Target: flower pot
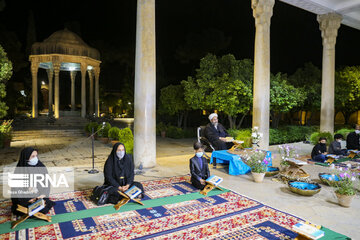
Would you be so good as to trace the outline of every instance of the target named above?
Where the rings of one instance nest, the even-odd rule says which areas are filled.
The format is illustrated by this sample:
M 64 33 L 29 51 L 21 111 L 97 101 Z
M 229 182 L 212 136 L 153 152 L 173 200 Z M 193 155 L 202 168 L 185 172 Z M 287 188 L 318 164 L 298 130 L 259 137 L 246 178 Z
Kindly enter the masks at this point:
M 116 140 L 113 140 L 112 139 L 111 144 L 114 145 L 120 141 Z
M 339 205 L 345 207 L 350 207 L 352 200 L 353 199 L 355 195 L 344 195 L 336 193 L 336 195 L 338 199 Z
M 161 131 L 161 137 L 164 138 L 166 137 L 166 131 Z
M 109 139 L 105 137 L 102 137 L 98 139 L 102 142 L 102 143 L 107 144 Z
M 263 181 L 265 174 L 266 173 L 259 173 L 251 172 L 255 182 L 259 183 L 263 182 Z

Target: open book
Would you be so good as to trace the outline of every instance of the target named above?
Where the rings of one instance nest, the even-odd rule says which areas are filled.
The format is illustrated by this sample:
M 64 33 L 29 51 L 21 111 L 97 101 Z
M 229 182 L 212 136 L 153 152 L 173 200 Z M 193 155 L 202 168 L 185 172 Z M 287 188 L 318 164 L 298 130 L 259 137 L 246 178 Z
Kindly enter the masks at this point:
M 45 202 L 42 198 L 40 199 L 28 206 L 28 215 L 31 216 L 45 208 Z
M 294 225 L 293 225 L 292 229 L 296 232 L 306 236 L 307 237 L 311 239 L 318 239 L 324 236 L 324 231 L 320 230 L 313 226 L 305 223 L 298 223 Z
M 134 199 L 135 198 L 140 194 L 141 194 L 142 190 L 135 186 L 132 186 L 131 188 L 124 192 L 130 199 Z
M 206 182 L 211 184 L 215 186 L 219 185 L 223 180 L 222 178 L 214 175 L 210 176 L 210 177 L 206 179 Z

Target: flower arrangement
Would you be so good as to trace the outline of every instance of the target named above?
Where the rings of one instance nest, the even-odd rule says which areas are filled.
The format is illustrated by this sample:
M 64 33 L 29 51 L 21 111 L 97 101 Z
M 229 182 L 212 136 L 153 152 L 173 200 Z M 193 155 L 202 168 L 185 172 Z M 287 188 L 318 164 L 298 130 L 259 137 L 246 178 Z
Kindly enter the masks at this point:
M 255 126 L 252 128 L 252 132 L 251 136 L 252 140 L 252 144 L 257 144 L 255 145 L 259 146 L 258 144 L 262 138 L 263 137 L 263 133 L 260 133 L 258 130 L 258 128 L 259 127 Z
M 284 166 L 288 166 L 289 164 L 286 160 L 293 159 L 299 156 L 297 153 L 297 150 L 295 146 L 293 145 L 286 144 L 284 145 L 279 145 L 279 153 L 281 157 L 281 160 L 280 165 Z
M 246 162 L 246 164 L 250 167 L 252 172 L 257 173 L 265 173 L 267 170 L 267 166 L 269 163 L 267 159 L 265 158 L 266 156 L 266 152 L 256 149 L 257 150 L 253 150 L 248 156 L 244 158 Z
M 335 169 L 335 168 L 334 164 L 331 164 L 330 167 L 334 172 L 331 177 L 327 183 L 331 186 L 335 188 L 335 193 L 342 195 L 352 196 L 356 194 L 356 188 L 359 184 L 359 177 L 360 173 L 358 172 L 353 172 L 352 173 L 351 168 L 343 168 Z M 331 181 L 336 178 L 341 179 L 338 181 Z

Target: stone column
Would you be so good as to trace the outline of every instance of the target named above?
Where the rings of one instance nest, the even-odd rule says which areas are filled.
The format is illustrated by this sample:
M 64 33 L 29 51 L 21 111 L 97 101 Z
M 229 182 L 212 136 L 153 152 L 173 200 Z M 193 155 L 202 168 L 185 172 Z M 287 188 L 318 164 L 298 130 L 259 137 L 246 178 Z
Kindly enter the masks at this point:
M 96 67 L 94 68 L 95 82 L 95 116 L 97 117 L 101 116 L 98 114 L 100 113 L 99 104 L 99 81 L 100 67 Z
M 320 127 L 320 132 L 328 132 L 333 133 L 334 131 L 335 105 L 334 107 L 335 83 L 335 48 L 337 33 L 341 23 L 342 18 L 341 15 L 334 13 L 327 13 L 329 14 L 319 15 L 318 14 L 317 19 L 319 23 L 323 41 L 322 40 L 323 46 L 322 81 L 321 104 Z
M 75 111 L 76 110 L 76 106 L 75 91 L 75 80 L 77 72 L 75 71 L 70 71 L 71 85 L 71 111 Z
M 255 24 L 256 28 L 255 39 L 254 68 L 253 104 L 253 117 L 252 121 L 253 127 L 259 127 L 259 132 L 263 133 L 263 137 L 259 143 L 261 149 L 268 150 L 269 144 L 269 131 L 270 109 L 270 20 L 273 13 L 274 0 L 252 0 L 253 15 L 255 19 Z
M 36 62 L 32 61 L 31 64 L 32 82 L 32 116 L 33 118 L 37 118 L 38 116 L 38 85 L 37 76 L 39 64 L 39 62 Z
M 89 94 L 89 102 L 90 100 L 89 109 L 89 113 L 92 115 L 94 112 L 94 84 L 93 79 L 94 75 L 92 70 L 88 70 L 89 82 L 90 87 L 89 88 L 90 93 Z
M 48 88 L 48 94 L 49 92 L 48 101 L 48 105 L 49 113 L 52 112 L 53 112 L 52 106 L 53 104 L 53 77 L 54 73 L 53 69 L 47 69 L 48 81 L 49 81 Z
M 81 63 L 81 117 L 85 118 L 86 116 L 86 78 L 87 64 L 83 63 Z
M 156 163 L 156 80 L 155 33 L 155 0 L 137 0 L 137 7 L 136 41 L 135 72 L 134 120 L 134 155 L 135 165 L 138 166 L 141 162 L 144 168 L 154 167 Z
M 61 63 L 59 62 L 53 62 L 54 75 L 55 75 L 54 98 L 55 107 L 54 112 L 54 116 L 55 118 L 59 118 L 59 106 L 60 102 L 59 97 L 60 92 L 59 91 L 59 76 Z

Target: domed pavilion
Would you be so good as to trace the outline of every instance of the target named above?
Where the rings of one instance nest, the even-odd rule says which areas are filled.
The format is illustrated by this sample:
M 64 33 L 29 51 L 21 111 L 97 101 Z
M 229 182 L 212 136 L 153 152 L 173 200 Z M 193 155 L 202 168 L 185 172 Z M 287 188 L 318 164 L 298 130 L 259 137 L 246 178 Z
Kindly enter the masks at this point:
M 98 50 L 89 46 L 76 34 L 66 29 L 55 32 L 42 42 L 37 42 L 32 45 L 31 52 L 29 59 L 31 63 L 32 83 L 32 118 L 38 117 L 38 79 L 37 77 L 39 68 L 46 69 L 48 77 L 49 83 L 48 87 L 49 91 L 49 112 L 53 109 L 55 118 L 59 118 L 59 105 L 60 101 L 59 82 L 59 75 L 60 71 L 68 71 L 71 79 L 71 110 L 75 112 L 75 76 L 79 70 L 81 74 L 81 116 L 85 117 L 87 112 L 86 107 L 86 73 L 88 73 L 89 81 L 89 113 L 99 116 L 99 90 L 100 58 L 100 54 Z M 95 76 L 95 85 L 94 83 Z

